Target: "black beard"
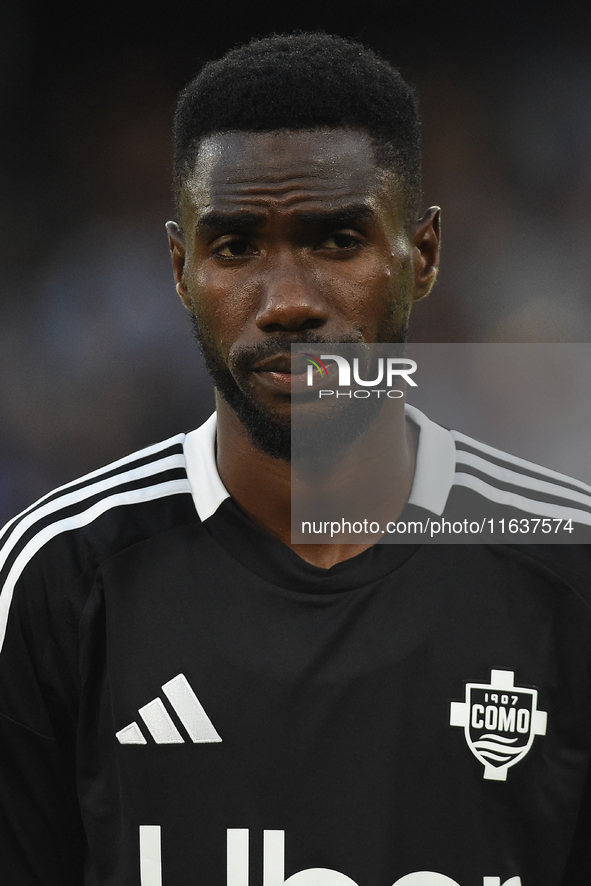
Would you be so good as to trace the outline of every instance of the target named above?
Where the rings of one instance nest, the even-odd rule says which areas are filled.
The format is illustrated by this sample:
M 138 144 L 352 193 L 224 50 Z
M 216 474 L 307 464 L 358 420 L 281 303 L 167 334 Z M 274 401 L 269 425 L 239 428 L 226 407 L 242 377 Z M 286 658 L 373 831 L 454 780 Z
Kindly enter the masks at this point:
M 274 458 L 290 462 L 292 457 L 291 418 L 281 418 L 262 408 L 242 390 L 225 364 L 217 347 L 196 315 L 192 311 L 190 316 L 193 333 L 199 345 L 207 369 L 218 392 L 232 409 L 246 430 L 253 444 L 264 453 Z M 353 438 L 359 436 L 374 419 L 383 402 L 376 398 L 375 405 L 373 400 L 355 401 L 367 404 L 366 421 L 352 423 L 344 420 L 342 412 L 334 422 L 327 423 L 323 429 L 321 445 L 314 448 L 316 452 L 322 451 L 331 452 L 333 458 L 336 451 L 351 443 Z M 292 335 L 276 333 L 272 339 L 257 346 L 243 350 L 237 359 L 235 369 L 246 368 L 256 363 L 290 351 L 294 340 Z M 298 343 L 309 345 L 330 345 L 336 342 L 315 335 L 310 331 L 303 330 L 298 337 Z M 407 341 L 408 324 L 408 319 L 389 341 L 402 344 Z M 340 343 L 360 344 L 359 336 L 349 335 L 339 339 Z M 349 433 L 342 434 L 346 426 Z
M 285 421 L 260 408 L 256 402 L 249 398 L 239 386 L 220 356 L 217 348 L 196 316 L 192 311 L 190 316 L 193 332 L 202 353 L 206 367 L 218 392 L 232 409 L 248 433 L 251 440 L 256 447 L 271 457 L 289 461 L 291 457 L 291 428 L 289 420 Z M 253 349 L 249 353 L 249 357 L 255 361 L 267 359 L 281 352 L 289 351 L 291 342 L 281 348 L 281 343 L 274 339 L 265 346 Z

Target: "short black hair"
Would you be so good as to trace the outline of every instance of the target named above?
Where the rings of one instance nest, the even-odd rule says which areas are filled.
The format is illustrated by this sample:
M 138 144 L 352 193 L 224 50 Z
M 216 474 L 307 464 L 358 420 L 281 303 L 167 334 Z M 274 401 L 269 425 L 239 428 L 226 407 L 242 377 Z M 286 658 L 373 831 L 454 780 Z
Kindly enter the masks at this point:
M 288 34 L 273 34 L 233 48 L 219 60 L 208 62 L 179 95 L 174 121 L 174 190 L 178 207 L 183 185 L 192 172 L 201 141 L 208 136 L 230 131 L 257 132 L 343 128 L 365 131 L 372 139 L 377 166 L 393 171 L 401 182 L 409 222 L 417 218 L 421 189 L 420 124 L 414 91 L 403 79 L 398 70 L 371 50 L 355 41 L 321 32 L 296 32 Z

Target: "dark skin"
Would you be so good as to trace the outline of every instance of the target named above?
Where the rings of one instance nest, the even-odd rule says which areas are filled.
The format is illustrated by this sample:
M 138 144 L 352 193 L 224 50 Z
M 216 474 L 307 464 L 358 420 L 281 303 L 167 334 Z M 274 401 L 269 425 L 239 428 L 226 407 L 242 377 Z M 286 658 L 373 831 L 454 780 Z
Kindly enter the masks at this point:
M 267 361 L 240 375 L 233 367 L 239 350 L 277 339 L 299 342 L 303 334 L 312 331 L 325 341 L 395 342 L 414 301 L 427 296 L 435 280 L 439 261 L 439 208 L 431 207 L 410 229 L 405 217 L 403 196 L 393 174 L 377 167 L 368 135 L 362 132 L 336 129 L 305 132 L 227 133 L 204 140 L 192 175 L 185 185 L 181 207 L 181 226 L 169 221 L 167 226 L 177 291 L 186 307 L 198 317 L 218 355 L 247 395 L 280 420 L 289 421 L 292 407 L 286 358 Z M 250 517 L 309 562 L 326 569 L 365 550 L 372 544 L 291 544 L 291 464 L 257 449 L 235 412 L 216 390 L 218 471 L 227 491 Z M 388 417 L 388 452 L 395 451 L 386 517 L 394 520 L 406 504 L 413 481 L 417 441 L 401 407 Z M 384 472 L 383 439 L 377 434 L 375 447 L 360 460 L 354 444 L 339 468 L 354 474 L 362 463 L 364 472 Z

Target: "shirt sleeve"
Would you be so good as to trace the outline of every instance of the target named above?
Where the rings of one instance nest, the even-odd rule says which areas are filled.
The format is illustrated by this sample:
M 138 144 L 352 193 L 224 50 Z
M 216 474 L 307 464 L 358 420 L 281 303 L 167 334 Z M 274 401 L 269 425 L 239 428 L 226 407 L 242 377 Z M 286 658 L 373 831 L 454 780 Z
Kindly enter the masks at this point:
M 591 768 L 588 773 L 579 813 L 576 829 L 567 865 L 560 886 L 587 886 L 591 881 Z
M 71 627 L 75 620 L 68 608 L 66 594 L 62 592 L 69 579 L 65 567 L 57 575 L 39 554 L 29 562 L 15 580 L 15 557 L 5 557 L 5 568 L 0 594 L 0 626 L 2 630 L 0 656 L 0 882 L 28 886 L 82 886 L 84 879 L 85 840 L 77 798 L 76 783 L 76 689 L 71 660 L 74 646 Z M 55 601 L 49 602 L 48 580 L 52 580 L 59 588 Z

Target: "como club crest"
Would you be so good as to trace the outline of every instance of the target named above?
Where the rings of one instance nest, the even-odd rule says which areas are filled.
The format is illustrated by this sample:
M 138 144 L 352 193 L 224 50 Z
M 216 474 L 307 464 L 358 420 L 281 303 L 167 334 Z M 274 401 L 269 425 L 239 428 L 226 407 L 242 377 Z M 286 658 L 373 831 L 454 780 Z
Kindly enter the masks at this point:
M 466 683 L 465 702 L 451 702 L 450 725 L 463 727 L 467 744 L 474 755 L 484 766 L 483 779 L 506 781 L 508 769 L 524 758 L 532 746 L 535 735 L 546 735 L 547 713 L 537 709 L 538 693 L 536 689 L 518 687 L 514 685 L 514 671 L 492 669 L 490 684 Z

